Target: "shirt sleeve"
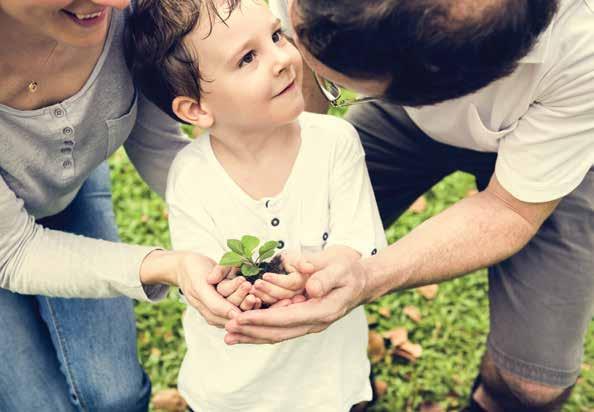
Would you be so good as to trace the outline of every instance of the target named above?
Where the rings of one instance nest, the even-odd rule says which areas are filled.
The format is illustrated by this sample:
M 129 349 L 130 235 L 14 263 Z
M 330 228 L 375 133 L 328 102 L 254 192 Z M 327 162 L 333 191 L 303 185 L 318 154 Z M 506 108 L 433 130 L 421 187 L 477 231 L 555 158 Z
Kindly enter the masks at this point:
M 184 137 L 178 123 L 161 110 L 140 93 L 138 101 L 138 115 L 136 123 L 124 146 L 129 158 L 141 176 L 155 192 L 162 196 L 164 195 L 168 171 L 176 154 L 191 141 Z
M 575 189 L 582 181 L 587 173 L 594 166 L 594 46 L 594 35 L 590 34 L 578 37 L 584 44 L 575 43 L 562 48 L 564 55 L 558 58 L 541 82 L 539 96 L 520 120 L 515 130 L 500 141 L 495 173 L 502 186 L 518 199 L 527 202 L 545 202 L 563 197 Z
M 167 290 L 167 286 L 142 287 L 139 275 L 142 261 L 154 248 L 115 243 L 43 228 L 25 210 L 23 201 L 17 197 L 0 177 L 0 287 L 17 293 L 65 297 L 92 298 L 102 298 L 124 295 L 140 300 L 157 299 L 163 297 Z
M 289 19 L 288 10 L 288 0 L 269 0 L 269 6 L 273 14 L 281 20 L 281 25 L 283 29 L 288 37 L 293 38 L 295 34 Z
M 387 245 L 384 231 L 366 165 L 364 152 L 357 132 L 354 127 L 345 121 L 341 120 L 343 134 L 335 146 L 330 175 L 330 235 L 327 245 L 341 245 L 348 246 L 359 252 L 362 257 L 372 255 Z
M 166 198 L 169 214 L 169 226 L 172 245 L 174 250 L 190 250 L 209 257 L 218 262 L 224 253 L 226 249 L 219 239 L 214 221 L 202 203 L 200 197 L 206 194 L 201 192 L 196 184 L 196 178 L 199 172 L 192 167 L 190 159 L 176 159 L 171 169 L 168 180 Z

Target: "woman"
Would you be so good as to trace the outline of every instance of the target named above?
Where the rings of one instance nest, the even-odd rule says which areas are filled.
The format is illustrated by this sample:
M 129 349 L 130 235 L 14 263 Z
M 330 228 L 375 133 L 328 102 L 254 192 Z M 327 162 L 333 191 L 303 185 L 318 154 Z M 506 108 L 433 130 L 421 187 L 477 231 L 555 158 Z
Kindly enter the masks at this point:
M 163 297 L 169 284 L 180 286 L 190 302 L 204 312 L 221 319 L 237 309 L 218 296 L 205 279 L 215 262 L 188 252 L 168 252 L 154 248 L 119 244 L 111 204 L 109 177 L 105 159 L 122 144 L 143 178 L 158 192 L 162 194 L 169 164 L 176 152 L 185 145 L 177 124 L 136 93 L 124 61 L 122 42 L 126 0 L 0 0 L 0 289 L 0 411 L 54 410 L 131 411 L 147 409 L 151 385 L 136 359 L 135 328 L 131 298 L 153 300 Z M 111 299 L 66 299 L 45 297 L 50 296 Z

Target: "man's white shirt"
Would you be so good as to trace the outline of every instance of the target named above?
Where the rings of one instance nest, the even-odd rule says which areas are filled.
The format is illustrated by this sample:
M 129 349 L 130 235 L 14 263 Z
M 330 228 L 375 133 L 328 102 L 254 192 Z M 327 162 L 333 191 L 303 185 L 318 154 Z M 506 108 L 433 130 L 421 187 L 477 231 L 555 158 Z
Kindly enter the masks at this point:
M 537 43 L 512 74 L 470 95 L 431 106 L 405 109 L 416 125 L 433 139 L 450 145 L 498 154 L 495 173 L 502 186 L 516 198 L 528 202 L 545 202 L 565 196 L 577 187 L 594 164 L 594 0 L 561 0 L 560 9 L 549 26 L 541 35 Z M 289 35 L 294 34 L 288 23 L 287 0 L 270 0 L 271 9 L 282 21 Z
M 364 160 L 364 153 L 356 131 L 344 120 L 326 116 L 304 113 L 299 118 L 301 129 L 301 145 L 290 175 L 281 193 L 271 198 L 253 199 L 238 186 L 219 163 L 212 149 L 208 133 L 199 137 L 178 154 L 170 171 L 167 188 L 171 237 L 174 249 L 194 250 L 218 261 L 225 252 L 227 239 L 239 239 L 246 234 L 258 236 L 263 242 L 270 240 L 283 241 L 283 250 L 318 252 L 331 245 L 347 245 L 368 257 L 387 245 Z M 225 331 L 209 325 L 194 309 L 188 309 L 183 318 L 188 351 L 181 368 L 178 386 L 186 398 L 201 411 L 308 411 L 349 410 L 353 404 L 371 397 L 371 389 L 368 381 L 369 365 L 366 354 L 367 340 L 367 324 L 363 309 L 359 307 L 323 332 L 273 345 L 248 345 L 226 346 L 223 341 Z

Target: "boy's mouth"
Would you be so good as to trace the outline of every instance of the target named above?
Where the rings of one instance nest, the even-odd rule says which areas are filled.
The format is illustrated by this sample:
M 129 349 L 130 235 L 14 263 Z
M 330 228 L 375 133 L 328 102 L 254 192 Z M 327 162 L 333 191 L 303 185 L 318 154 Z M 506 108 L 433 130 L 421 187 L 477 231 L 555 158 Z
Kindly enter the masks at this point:
M 273 97 L 277 97 L 282 95 L 292 90 L 295 86 L 295 79 L 293 79 L 286 87 Z

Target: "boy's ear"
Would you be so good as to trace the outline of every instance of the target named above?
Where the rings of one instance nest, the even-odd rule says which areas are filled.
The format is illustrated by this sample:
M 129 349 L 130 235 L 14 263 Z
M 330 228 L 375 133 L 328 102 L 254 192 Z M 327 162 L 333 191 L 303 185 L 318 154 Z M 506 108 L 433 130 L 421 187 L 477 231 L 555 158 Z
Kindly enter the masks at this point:
M 195 99 L 185 96 L 177 96 L 172 103 L 172 110 L 179 118 L 188 123 L 198 126 L 203 129 L 208 129 L 213 125 L 214 121 L 212 114 Z

